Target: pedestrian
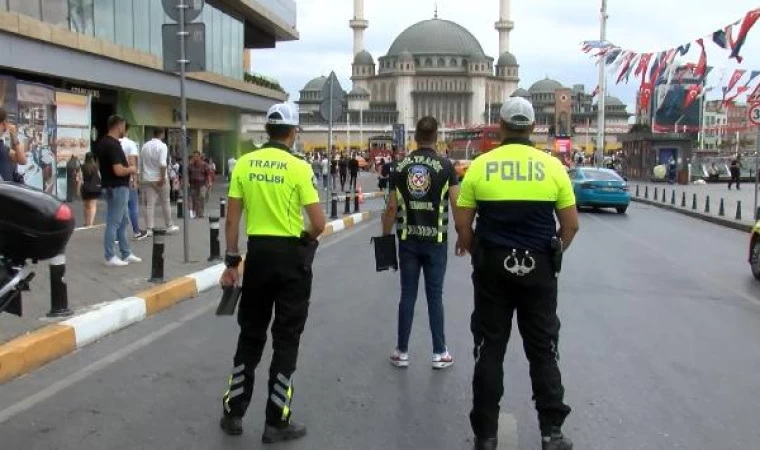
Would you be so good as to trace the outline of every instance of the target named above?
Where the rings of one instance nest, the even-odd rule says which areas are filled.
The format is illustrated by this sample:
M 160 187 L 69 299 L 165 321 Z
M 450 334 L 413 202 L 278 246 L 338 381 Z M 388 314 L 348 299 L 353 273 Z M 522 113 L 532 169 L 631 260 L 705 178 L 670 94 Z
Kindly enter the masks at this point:
M 123 138 L 126 132 L 126 123 L 124 119 L 116 114 L 108 118 L 108 134 L 97 143 L 96 154 L 99 165 L 102 186 L 104 190 L 107 202 L 106 226 L 104 234 L 104 253 L 106 266 L 113 267 L 125 266 L 131 263 L 138 263 L 143 261 L 132 253 L 127 237 L 127 227 L 129 223 L 129 213 L 130 181 L 137 172 L 137 167 L 129 164 L 119 139 Z M 121 258 L 114 253 L 114 247 L 117 239 Z
M 338 172 L 338 164 L 339 156 L 335 153 L 335 149 L 333 146 L 333 150 L 330 157 L 331 158 L 330 163 L 330 175 L 332 186 L 333 193 L 336 189 L 336 183 Z
M 232 156 L 228 159 L 227 164 L 228 170 L 227 177 L 228 183 L 231 179 L 231 174 L 233 173 L 235 166 L 237 162 L 236 157 Z
M 348 160 L 346 156 L 342 155 L 339 161 L 339 172 L 341 188 L 342 192 L 347 192 L 345 187 L 348 177 Z
M 330 163 L 327 155 L 323 155 L 321 159 L 321 169 L 323 181 L 323 186 L 324 190 L 328 190 L 329 174 L 329 169 Z
M 322 179 L 322 163 L 317 154 L 315 154 L 311 162 L 311 166 L 313 171 L 315 175 L 315 182 L 318 186 Z
M 6 111 L 0 107 L 0 136 L 9 135 L 9 145 L 6 145 L 5 139 L 0 139 L 0 181 L 23 183 L 23 176 L 18 173 L 17 169 L 19 165 L 23 166 L 27 164 L 27 156 L 21 147 L 17 129 L 15 125 L 9 123 Z
M 432 365 L 434 369 L 449 368 L 455 362 L 446 346 L 444 324 L 443 287 L 447 264 L 448 247 L 447 240 L 450 202 L 453 211 L 459 190 L 458 179 L 450 161 L 438 155 L 435 148 L 438 138 L 438 121 L 430 116 L 421 118 L 415 127 L 415 138 L 418 148 L 399 163 L 396 170 L 390 179 L 391 191 L 396 193 L 389 196 L 382 222 L 384 235 L 390 235 L 395 223 L 399 244 L 399 253 L 401 292 L 398 314 L 397 347 L 390 357 L 390 362 L 397 367 L 407 367 L 410 361 L 408 347 L 418 290 L 420 274 L 424 272 L 425 288 L 433 347 Z
M 146 231 L 140 229 L 139 224 L 139 194 L 138 190 L 139 166 L 139 150 L 136 142 L 132 140 L 126 135 L 120 139 L 120 143 L 130 166 L 135 168 L 138 171 L 130 176 L 129 189 L 129 201 L 128 205 L 130 222 L 132 226 L 133 234 L 134 239 L 139 240 L 145 239 L 148 235 Z M 128 133 L 130 128 L 128 122 L 125 126 L 125 133 Z
M 503 394 L 503 361 L 515 312 L 529 365 L 535 404 L 538 414 L 543 450 L 571 450 L 573 443 L 563 435 L 561 428 L 571 410 L 564 402 L 564 390 L 558 365 L 558 345 L 560 322 L 557 316 L 557 280 L 561 267 L 562 252 L 567 250 L 579 228 L 573 188 L 566 171 L 559 160 L 532 147 L 530 137 L 535 125 L 535 113 L 530 102 L 516 96 L 506 101 L 500 111 L 502 145 L 473 161 L 463 180 L 456 210 L 457 252 L 458 256 L 471 255 L 473 267 L 474 307 L 471 324 L 475 347 L 475 362 L 473 384 L 473 405 L 470 415 L 476 449 L 497 449 L 497 432 L 499 417 L 499 403 Z M 473 232 L 473 222 L 477 213 L 477 230 Z M 559 221 L 559 231 L 556 227 L 555 213 Z
M 89 227 L 93 226 L 97 210 L 97 200 L 101 197 L 102 191 L 101 180 L 100 175 L 98 170 L 98 166 L 92 153 L 87 153 L 85 157 L 85 162 L 82 168 L 82 176 L 83 180 L 81 190 L 81 197 L 83 201 L 84 209 L 84 226 Z
M 348 162 L 348 168 L 350 177 L 349 182 L 349 189 L 356 193 L 357 187 L 357 182 L 359 170 L 360 169 L 359 164 L 358 155 L 353 155 Z
M 741 169 L 743 166 L 741 160 L 741 156 L 737 154 L 737 157 L 731 162 L 729 170 L 730 170 L 730 176 L 731 178 L 728 185 L 728 189 L 730 190 L 733 184 L 736 183 L 736 189 L 740 191 L 740 179 Z
M 299 123 L 297 110 L 287 104 L 276 104 L 268 111 L 266 129 L 270 139 L 260 150 L 244 155 L 233 173 L 228 195 L 228 208 L 226 222 L 226 268 L 221 279 L 222 286 L 236 286 L 240 278 L 238 267 L 241 261 L 238 245 L 239 223 L 245 210 L 248 242 L 238 320 L 241 329 L 228 389 L 223 398 L 223 413 L 220 425 L 227 434 L 238 435 L 243 432 L 242 419 L 252 398 L 255 370 L 263 354 L 270 322 L 273 351 L 269 374 L 265 427 L 262 440 L 269 443 L 300 438 L 306 435 L 306 426 L 292 421 L 293 375 L 295 371 L 300 340 L 307 319 L 312 281 L 312 264 L 318 243 L 317 239 L 325 227 L 325 220 L 314 180 L 313 172 L 309 164 L 293 154 L 291 149 L 295 142 Z M 306 210 L 309 220 L 309 227 L 305 229 L 301 208 Z
M 209 170 L 208 166 L 202 158 L 200 152 L 196 151 L 192 155 L 192 160 L 188 166 L 188 179 L 191 203 L 190 208 L 190 212 L 191 218 L 196 218 L 200 219 L 204 217 L 205 190 L 209 188 L 210 184 L 209 177 Z
M 168 165 L 168 147 L 163 141 L 165 134 L 163 129 L 155 128 L 153 132 L 153 138 L 144 144 L 140 153 L 142 180 L 141 187 L 146 199 L 145 215 L 148 235 L 152 235 L 155 224 L 155 208 L 157 200 L 162 211 L 166 233 L 171 234 L 179 231 L 179 227 L 175 225 L 172 220 L 170 204 L 171 198 L 171 183 Z

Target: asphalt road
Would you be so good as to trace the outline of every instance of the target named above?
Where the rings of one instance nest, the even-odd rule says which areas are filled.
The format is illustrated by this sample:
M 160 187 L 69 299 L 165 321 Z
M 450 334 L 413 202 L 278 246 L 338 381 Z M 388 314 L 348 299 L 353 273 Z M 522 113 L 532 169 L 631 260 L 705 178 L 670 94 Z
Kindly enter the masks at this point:
M 760 448 L 760 402 L 760 284 L 753 280 L 745 261 L 748 238 L 745 234 L 635 203 L 626 217 L 610 213 L 583 213 L 581 233 L 567 257 L 561 285 L 561 360 L 568 401 L 574 409 L 565 427 L 579 450 L 752 449 Z M 420 297 L 411 345 L 412 366 L 404 372 L 389 365 L 386 358 L 394 346 L 398 285 L 396 273 L 375 274 L 369 238 L 380 229 L 377 220 L 324 242 L 316 261 L 313 300 L 295 380 L 294 414 L 310 426 L 308 437 L 300 442 L 270 447 L 294 449 L 470 449 L 468 420 L 472 358 L 468 324 L 471 296 L 468 261 L 450 256 L 445 295 L 448 345 L 458 361 L 448 372 L 432 372 L 429 362 L 431 348 L 424 297 Z M 51 450 L 140 449 L 261 449 L 266 369 L 260 369 L 257 389 L 242 438 L 229 438 L 218 429 L 220 399 L 231 364 L 237 328 L 234 319 L 213 317 L 218 292 L 196 298 L 0 388 L 0 433 L 2 448 Z M 540 449 L 526 363 L 516 332 L 506 360 L 506 395 L 503 403 L 503 449 Z

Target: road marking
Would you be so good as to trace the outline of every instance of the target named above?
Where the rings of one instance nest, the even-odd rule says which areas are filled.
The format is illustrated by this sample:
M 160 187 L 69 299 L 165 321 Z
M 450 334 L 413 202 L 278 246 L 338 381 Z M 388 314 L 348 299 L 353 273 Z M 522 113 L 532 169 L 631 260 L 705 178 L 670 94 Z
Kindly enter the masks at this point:
M 517 422 L 514 415 L 501 413 L 499 417 L 499 430 L 498 435 L 499 447 L 506 450 L 519 450 L 518 439 Z
M 665 252 L 662 251 L 645 240 L 634 235 L 606 222 L 599 218 L 592 215 L 585 216 L 602 225 L 610 229 L 623 237 L 640 245 L 646 248 L 653 253 L 662 258 L 670 261 L 676 265 L 684 269 L 683 273 L 701 283 L 708 282 L 716 287 L 730 292 L 756 306 L 760 306 L 760 300 L 757 299 L 745 293 L 735 289 L 730 285 L 713 276 L 707 272 L 686 267 L 681 261 Z
M 113 364 L 144 348 L 173 331 L 216 308 L 215 304 L 211 303 L 203 305 L 176 321 L 172 322 L 136 341 L 82 368 L 70 375 L 56 382 L 36 393 L 0 411 L 0 424 L 3 424 L 15 416 L 28 410 L 42 402 L 53 397 L 66 389 Z M 372 219 L 362 225 L 355 227 L 351 230 L 331 239 L 320 247 L 323 251 L 364 230 L 377 220 Z

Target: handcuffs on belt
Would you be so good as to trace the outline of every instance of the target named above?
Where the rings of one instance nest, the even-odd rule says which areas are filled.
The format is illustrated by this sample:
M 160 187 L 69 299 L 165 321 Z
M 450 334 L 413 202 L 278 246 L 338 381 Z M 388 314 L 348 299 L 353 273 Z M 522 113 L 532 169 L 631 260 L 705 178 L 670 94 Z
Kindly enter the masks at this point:
M 523 255 L 518 255 L 517 250 L 513 249 L 511 254 L 504 259 L 504 267 L 506 271 L 514 275 L 522 277 L 532 272 L 536 267 L 536 261 L 531 255 L 529 251 L 525 251 Z

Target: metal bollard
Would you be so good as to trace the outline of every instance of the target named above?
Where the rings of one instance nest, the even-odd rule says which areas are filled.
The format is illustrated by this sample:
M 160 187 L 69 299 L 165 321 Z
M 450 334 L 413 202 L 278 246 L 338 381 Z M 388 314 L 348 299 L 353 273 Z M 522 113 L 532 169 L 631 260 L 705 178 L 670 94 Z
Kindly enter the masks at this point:
M 220 198 L 220 218 L 225 218 L 226 216 L 226 212 L 227 202 L 226 198 Z
M 337 219 L 338 217 L 337 208 L 338 198 L 336 193 L 332 193 L 331 206 L 331 213 L 330 218 L 333 219 Z
M 354 213 L 359 213 L 360 211 L 360 202 L 358 193 L 355 190 L 354 193 Z
M 344 196 L 345 197 L 345 201 L 344 214 L 348 215 L 349 214 L 351 213 L 351 203 L 350 205 L 351 198 L 350 193 L 345 193 Z
M 735 220 L 742 220 L 742 206 L 741 201 L 737 201 L 737 207 L 735 216 Z
M 710 213 L 710 199 L 709 195 L 707 196 L 706 197 L 705 208 L 704 212 L 706 213 Z
M 648 190 L 648 186 L 645 186 L 645 189 L 644 198 L 647 199 L 649 198 Z
M 686 194 L 684 191 L 682 194 L 681 207 L 684 208 L 686 207 Z
M 671 205 L 674 206 L 676 205 L 676 197 L 675 190 L 672 191 L 671 200 Z
M 724 199 L 722 198 L 721 198 L 719 206 L 719 210 L 718 214 L 720 217 L 724 217 L 725 215 Z
M 659 195 L 658 188 L 659 187 L 655 187 L 654 193 L 654 197 L 653 198 L 655 201 L 658 200 Z
M 696 211 L 698 207 L 697 204 L 697 195 L 695 192 L 693 195 L 692 210 Z
M 178 198 L 176 202 L 177 210 L 177 218 L 183 218 L 184 216 L 184 201 L 182 198 Z
M 662 190 L 662 197 L 661 199 L 662 203 L 666 203 L 666 191 L 664 187 Z
M 66 258 L 64 254 L 60 254 L 50 260 L 50 281 L 51 303 L 51 308 L 47 315 L 49 317 L 66 317 L 72 315 L 72 311 L 68 308 L 68 302 L 67 285 L 64 278 L 66 270 Z
M 638 185 L 636 185 L 636 191 L 635 196 L 638 198 L 640 195 L 640 186 Z
M 220 247 L 219 237 L 220 231 L 220 217 L 213 217 L 209 216 L 210 234 L 210 255 L 208 259 L 209 262 L 221 260 Z
M 151 277 L 148 282 L 155 283 L 160 283 L 164 281 L 164 258 L 165 242 L 166 230 L 162 229 L 153 229 L 153 242 L 151 268 Z

